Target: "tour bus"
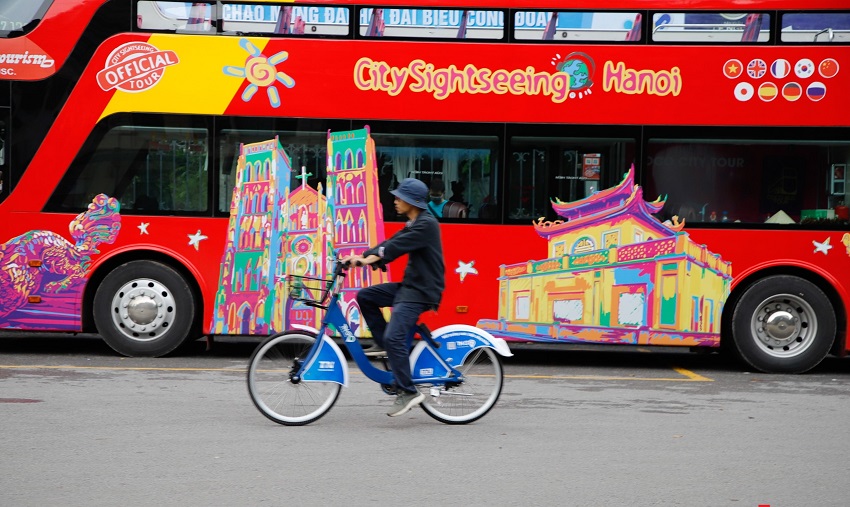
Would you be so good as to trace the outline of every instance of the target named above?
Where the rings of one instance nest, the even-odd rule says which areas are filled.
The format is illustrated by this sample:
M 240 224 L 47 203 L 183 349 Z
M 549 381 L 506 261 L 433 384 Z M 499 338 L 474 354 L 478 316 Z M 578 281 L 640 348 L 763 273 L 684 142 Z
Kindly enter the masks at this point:
M 439 310 L 424 317 L 430 326 L 468 323 L 511 341 L 674 346 L 734 352 L 755 370 L 803 373 L 831 354 L 847 354 L 850 301 L 850 186 L 846 180 L 850 151 L 850 12 L 827 0 L 692 1 L 679 8 L 656 0 L 550 1 L 350 0 L 169 2 L 153 0 L 9 0 L 0 9 L 0 329 L 98 333 L 119 353 L 130 356 L 161 356 L 200 336 L 269 334 L 286 325 L 287 315 L 261 319 L 248 312 L 221 312 L 218 295 L 233 281 L 229 224 L 245 146 L 277 140 L 288 179 L 322 199 L 333 180 L 328 141 L 364 132 L 375 197 L 379 203 L 380 232 L 367 239 L 388 237 L 405 226 L 389 192 L 406 177 L 426 182 L 441 229 L 446 267 L 446 290 Z M 390 265 L 389 279 L 400 281 L 404 259 Z

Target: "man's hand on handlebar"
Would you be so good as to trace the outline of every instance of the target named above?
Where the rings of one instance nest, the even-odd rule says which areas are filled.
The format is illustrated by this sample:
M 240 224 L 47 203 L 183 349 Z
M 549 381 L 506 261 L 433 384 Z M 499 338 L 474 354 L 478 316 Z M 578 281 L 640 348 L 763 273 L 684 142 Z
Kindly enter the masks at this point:
M 358 267 L 368 265 L 372 265 L 373 269 L 378 269 L 379 267 L 384 270 L 386 269 L 382 261 L 382 258 L 376 255 L 371 255 L 364 257 L 361 255 L 350 255 L 340 259 L 340 262 L 347 266 L 354 266 Z

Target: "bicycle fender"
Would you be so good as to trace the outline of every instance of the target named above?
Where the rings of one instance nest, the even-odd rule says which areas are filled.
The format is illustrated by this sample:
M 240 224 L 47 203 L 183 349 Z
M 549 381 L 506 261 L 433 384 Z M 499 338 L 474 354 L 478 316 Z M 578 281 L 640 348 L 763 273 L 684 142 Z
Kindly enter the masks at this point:
M 489 333 L 473 326 L 456 324 L 442 327 L 432 332 L 432 337 L 435 342 L 439 343 L 440 347 L 437 351 L 446 363 L 455 366 L 462 364 L 467 356 L 472 350 L 482 347 L 488 347 L 493 349 L 502 356 L 509 357 L 513 355 L 505 340 L 493 336 Z
M 347 387 L 349 375 L 348 370 L 348 364 L 346 359 L 339 347 L 332 339 L 325 334 L 321 338 L 321 342 L 318 349 L 307 364 L 305 365 L 301 375 L 301 380 L 305 382 L 332 382 L 340 384 Z
M 314 336 L 318 336 L 318 329 L 310 326 L 298 324 L 292 324 L 290 328 L 294 329 L 311 332 Z

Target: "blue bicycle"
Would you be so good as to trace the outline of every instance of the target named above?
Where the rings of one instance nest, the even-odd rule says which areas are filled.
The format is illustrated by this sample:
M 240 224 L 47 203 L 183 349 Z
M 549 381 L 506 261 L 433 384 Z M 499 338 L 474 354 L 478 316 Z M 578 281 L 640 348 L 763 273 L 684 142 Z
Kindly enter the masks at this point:
M 319 329 L 302 328 L 288 330 L 270 337 L 258 346 L 250 360 L 247 377 L 249 393 L 254 404 L 267 418 L 279 424 L 296 426 L 308 424 L 319 419 L 333 407 L 343 386 L 348 385 L 348 363 L 342 351 L 328 333 L 330 329 L 340 338 L 360 370 L 370 379 L 380 384 L 385 393 L 394 395 L 392 371 L 374 366 L 351 329 L 340 305 L 340 289 L 349 267 L 338 261 L 330 279 L 289 276 L 290 297 L 326 311 Z M 507 342 L 473 326 L 451 325 L 440 328 L 431 333 L 420 323 L 408 336 L 412 346 L 416 334 L 423 338 L 415 342 L 410 355 L 413 382 L 427 396 L 421 406 L 426 413 L 438 421 L 449 424 L 466 424 L 483 417 L 496 403 L 503 387 L 503 369 L 499 355 L 512 356 Z

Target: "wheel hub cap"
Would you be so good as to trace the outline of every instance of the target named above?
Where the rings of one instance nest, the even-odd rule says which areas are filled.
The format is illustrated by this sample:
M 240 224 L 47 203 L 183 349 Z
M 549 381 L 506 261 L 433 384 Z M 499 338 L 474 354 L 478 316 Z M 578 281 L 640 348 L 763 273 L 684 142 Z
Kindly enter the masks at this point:
M 137 341 L 152 341 L 164 335 L 176 318 L 176 310 L 175 301 L 169 288 L 154 279 L 136 279 L 124 284 L 115 294 L 112 299 L 112 317 L 117 329 L 128 338 Z
M 761 349 L 772 356 L 785 358 L 797 356 L 810 347 L 817 332 L 817 322 L 813 308 L 806 300 L 799 296 L 792 294 L 780 294 L 764 300 L 752 318 L 752 327 L 753 335 L 757 338 L 756 343 Z

